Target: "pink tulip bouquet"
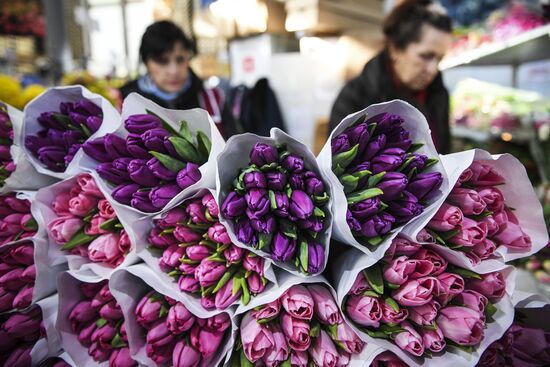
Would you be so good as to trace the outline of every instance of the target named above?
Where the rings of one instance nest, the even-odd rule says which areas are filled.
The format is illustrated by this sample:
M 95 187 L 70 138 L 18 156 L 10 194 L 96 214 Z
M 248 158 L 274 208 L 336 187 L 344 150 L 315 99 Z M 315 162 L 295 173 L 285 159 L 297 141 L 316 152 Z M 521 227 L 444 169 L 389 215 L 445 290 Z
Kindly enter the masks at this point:
M 120 307 L 109 290 L 108 280 L 95 283 L 80 283 L 79 287 L 81 294 L 81 299 L 74 306 L 68 316 L 72 332 L 77 335 L 78 341 L 88 352 L 95 362 L 99 363 L 108 361 L 110 367 L 128 367 L 137 366 L 137 362 L 131 358 L 129 350 L 124 318 Z
M 218 350 L 223 344 L 231 330 L 231 321 L 228 313 L 221 313 L 208 318 L 200 318 L 191 313 L 184 304 L 155 291 L 151 291 L 141 298 L 134 311 L 137 324 L 141 327 L 144 335 L 146 355 L 159 366 L 189 367 L 194 366 L 212 366 L 216 364 L 215 360 L 219 359 Z
M 182 292 L 189 293 L 200 297 L 202 306 L 206 309 L 224 309 L 239 301 L 247 305 L 251 297 L 263 292 L 269 282 L 264 275 L 265 264 L 263 258 L 233 244 L 223 225 L 218 222 L 218 206 L 212 194 L 208 191 L 203 191 L 154 220 L 154 226 L 149 233 L 148 240 L 152 253 L 162 253 L 158 260 L 160 269 L 174 278 Z
M 5 312 L 13 309 L 20 310 L 27 308 L 32 303 L 36 274 L 36 268 L 34 262 L 34 244 L 30 241 L 24 241 L 11 245 L 4 246 L 0 248 L 0 312 Z
M 22 239 L 31 237 L 35 235 L 38 228 L 37 222 L 36 222 L 31 213 L 30 208 L 31 204 L 29 200 L 17 198 L 16 193 L 7 193 L 9 194 L 0 195 L 0 246 Z
M 41 308 L 36 306 L 31 309 L 24 312 L 19 311 L 0 315 L 0 366 L 7 367 L 22 366 L 31 366 L 32 362 L 31 353 L 37 341 L 45 336 L 45 331 L 43 325 L 43 317 Z M 34 361 L 35 363 L 40 361 Z
M 0 104 L 0 189 L 4 186 L 6 180 L 16 168 L 15 164 L 11 155 L 10 150 L 14 137 L 13 127 L 5 105 Z
M 370 366 L 373 367 L 407 367 L 409 366 L 405 363 L 398 357 L 393 353 L 389 351 L 385 351 L 374 358 L 374 359 Z
M 352 358 L 362 352 L 365 344 L 344 320 L 331 291 L 323 284 L 311 284 L 309 285 L 294 285 L 273 302 L 257 307 L 245 313 L 242 319 L 239 331 L 241 336 L 237 340 L 231 366 L 315 366 L 324 367 L 347 366 Z
M 474 350 L 484 338 L 486 328 L 494 321 L 493 317 L 497 310 L 496 304 L 506 295 L 506 280 L 502 272 L 492 272 L 485 274 L 478 274 L 451 264 L 438 253 L 419 244 L 397 237 L 383 260 L 360 272 L 344 300 L 344 312 L 354 322 L 356 327 L 372 338 L 382 338 L 390 341 L 411 356 L 418 357 L 429 357 L 444 352 L 449 345 L 468 350 Z
M 64 251 L 83 257 L 94 263 L 100 263 L 112 268 L 116 267 L 122 263 L 132 246 L 130 240 L 113 207 L 98 188 L 94 179 L 89 174 L 82 174 L 62 184 L 71 183 L 54 197 L 51 204 L 54 216 L 47 224 L 48 231 L 51 239 Z

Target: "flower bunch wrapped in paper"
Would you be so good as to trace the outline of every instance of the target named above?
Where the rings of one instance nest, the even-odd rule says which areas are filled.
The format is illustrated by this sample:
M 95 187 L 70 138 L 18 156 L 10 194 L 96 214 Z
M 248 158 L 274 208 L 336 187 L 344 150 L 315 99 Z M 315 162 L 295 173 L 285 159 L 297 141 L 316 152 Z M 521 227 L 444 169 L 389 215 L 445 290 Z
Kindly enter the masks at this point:
M 263 292 L 269 282 L 264 275 L 265 263 L 263 258 L 233 244 L 225 228 L 218 220 L 219 209 L 214 197 L 210 191 L 203 191 L 155 219 L 154 226 L 147 237 L 152 250 L 158 249 L 163 252 L 158 261 L 161 270 L 167 273 L 176 280 L 181 291 L 200 296 L 202 305 L 207 309 L 225 309 L 239 300 L 246 305 L 251 297 Z
M 430 357 L 443 354 L 451 345 L 472 351 L 476 349 L 484 339 L 486 331 L 494 321 L 497 305 L 507 294 L 507 274 L 503 271 L 495 271 L 484 274 L 478 274 L 451 264 L 438 253 L 419 244 L 398 236 L 383 260 L 360 271 L 343 301 L 345 314 L 354 322 L 356 327 L 370 337 L 375 339 L 380 338 L 390 341 L 411 357 Z M 508 315 L 511 321 L 514 309 L 509 309 L 512 315 Z
M 220 143 L 221 137 L 209 119 L 208 115 L 204 116 L 200 110 L 180 111 L 165 110 L 138 96 L 130 96 L 125 102 L 123 115 L 125 116 L 124 128 L 86 143 L 83 148 L 87 155 L 100 164 L 93 167 L 101 178 L 108 182 L 113 188 L 111 195 L 118 202 L 146 213 L 159 212 L 179 194 L 197 183 L 203 178 L 203 174 L 209 170 L 207 162 L 210 156 L 212 147 L 212 134 L 216 134 L 215 143 Z M 214 154 L 223 147 L 222 143 L 214 147 Z M 129 112 L 136 110 L 142 111 L 145 108 L 145 113 Z M 133 104 L 137 104 L 139 108 L 132 109 Z M 194 119 L 187 122 L 186 118 Z
M 93 177 L 87 174 L 82 174 L 58 184 L 50 204 L 53 212 L 47 224 L 50 237 L 62 250 L 89 260 L 113 268 L 121 264 L 132 247 L 129 237 L 115 210 L 97 186 Z M 51 189 L 46 187 L 43 192 Z
M 15 164 L 11 155 L 10 149 L 14 139 L 14 133 L 12 124 L 5 105 L 0 104 L 0 187 L 4 186 L 6 180 L 15 169 Z
M 328 254 L 327 244 L 331 225 L 331 218 L 328 204 L 330 197 L 327 193 L 324 181 L 308 151 L 283 133 L 274 129 L 271 138 L 265 138 L 259 142 L 250 135 L 244 135 L 231 141 L 232 147 L 249 153 L 249 161 L 240 156 L 239 169 L 224 168 L 223 181 L 232 179 L 232 187 L 227 187 L 222 181 L 219 195 L 221 204 L 220 216 L 228 225 L 228 229 L 238 242 L 259 254 L 302 274 L 311 275 L 320 273 L 324 268 Z M 219 167 L 229 161 L 236 152 L 226 148 L 225 157 L 219 156 Z M 240 139 L 244 140 L 245 148 L 241 144 Z
M 37 306 L 25 312 L 17 312 L 0 315 L 0 338 L 2 342 L 0 344 L 0 362 L 4 366 L 30 366 L 32 361 L 31 356 L 31 351 L 38 340 L 45 335 L 41 328 L 42 318 L 42 310 Z
M 22 310 L 29 306 L 32 301 L 36 275 L 36 267 L 34 261 L 34 244 L 30 241 L 24 241 L 11 245 L 0 247 L 0 312 L 5 312 L 14 309 Z
M 10 194 L 0 195 L 0 245 L 4 245 L 8 243 L 31 237 L 35 235 L 37 230 L 37 222 L 32 216 L 30 208 L 31 204 L 28 199 L 18 198 L 15 193 L 8 193 Z
M 239 331 L 240 337 L 237 341 L 231 366 L 282 366 L 286 365 L 299 366 L 346 366 L 363 351 L 365 344 L 344 320 L 332 293 L 325 284 L 317 283 L 304 285 L 295 285 L 289 288 L 277 299 L 269 303 L 257 307 L 245 313 L 242 319 Z

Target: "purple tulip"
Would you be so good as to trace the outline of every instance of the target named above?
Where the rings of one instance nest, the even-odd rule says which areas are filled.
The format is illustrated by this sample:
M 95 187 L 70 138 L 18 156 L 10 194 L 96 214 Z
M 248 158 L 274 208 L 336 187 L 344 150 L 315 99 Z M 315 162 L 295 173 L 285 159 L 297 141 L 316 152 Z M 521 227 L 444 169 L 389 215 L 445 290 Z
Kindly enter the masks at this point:
M 407 176 L 402 173 L 396 172 L 389 172 L 384 175 L 382 179 L 376 186 L 384 192 L 380 199 L 387 201 L 392 200 L 399 196 L 402 192 L 407 186 L 408 182 Z
M 177 173 L 165 167 L 157 158 L 154 157 L 148 160 L 146 164 L 149 169 L 155 176 L 161 180 L 168 181 L 172 181 L 176 179 Z
M 96 139 L 86 141 L 82 146 L 85 153 L 92 158 L 99 162 L 111 162 L 112 158 L 110 154 L 106 151 L 105 146 L 105 137 L 101 137 Z
M 281 262 L 285 262 L 293 257 L 297 247 L 296 240 L 288 237 L 277 231 L 272 241 L 271 250 L 273 258 L 274 259 Z
M 159 317 L 163 303 L 155 291 L 151 291 L 142 298 L 136 307 L 135 313 L 136 317 L 136 322 L 141 326 L 146 329 L 150 329 L 153 325 L 159 318 Z
M 64 163 L 64 158 L 67 152 L 65 148 L 56 146 L 44 146 L 46 147 L 39 148 L 37 153 L 38 155 L 38 160 L 48 168 L 54 171 L 61 172 L 65 170 Z
M 388 211 L 395 217 L 397 224 L 405 223 L 409 221 L 423 212 L 424 207 L 419 203 L 417 198 L 412 194 L 406 191 L 403 191 L 403 196 L 389 203 Z
M 198 182 L 201 178 L 201 173 L 198 165 L 194 163 L 188 162 L 185 167 L 178 172 L 176 179 L 178 185 L 182 190 Z
M 232 291 L 233 285 L 233 277 L 215 294 L 215 307 L 218 309 L 225 309 L 231 305 L 238 300 L 241 295 L 242 291 L 240 288 L 234 295 Z
M 286 175 L 281 172 L 277 171 L 270 171 L 266 173 L 265 174 L 267 185 L 267 187 L 272 190 L 282 191 L 287 183 L 287 179 Z
M 178 280 L 178 285 L 179 289 L 183 292 L 193 293 L 197 292 L 200 288 L 200 285 L 198 280 L 193 276 L 181 276 Z M 185 274 L 187 274 L 191 273 L 190 271 L 186 271 Z
M 288 180 L 289 185 L 292 190 L 299 190 L 304 191 L 305 189 L 305 184 L 303 175 L 298 173 L 294 173 L 296 174 L 292 174 Z
M 9 310 L 13 307 L 14 301 L 18 294 L 15 292 L 10 291 L 0 287 L 0 312 L 4 312 Z M 1 347 L 0 350 L 1 352 Z
M 278 161 L 278 153 L 276 148 L 267 144 L 263 143 L 256 143 L 250 152 L 250 160 L 251 164 L 254 164 L 259 167 L 273 163 Z
M 306 178 L 305 183 L 305 191 L 308 195 L 319 196 L 320 196 L 324 193 L 325 189 L 324 183 L 317 177 L 309 177 L 311 178 Z
M 150 151 L 154 151 L 162 153 L 167 153 L 164 143 L 165 138 L 171 136 L 169 132 L 163 128 L 155 128 L 146 131 L 141 134 L 141 138 L 146 148 Z
M 92 134 L 99 130 L 100 126 L 101 127 L 103 120 L 101 117 L 95 116 L 90 116 L 86 118 L 86 123 L 84 124 L 88 127 Z
M 180 187 L 176 184 L 169 184 L 153 188 L 149 193 L 149 198 L 154 207 L 161 209 L 165 207 L 173 198 L 181 192 Z
M 378 236 L 382 236 L 390 231 L 392 227 L 396 220 L 393 216 L 387 213 L 383 212 L 380 214 L 374 215 L 366 220 L 361 227 L 361 234 L 366 237 L 370 238 Z
M 81 133 L 77 131 L 69 130 L 68 131 L 64 131 L 62 134 L 62 138 L 63 144 L 65 147 L 70 148 L 75 144 L 79 144 L 82 139 L 83 141 L 83 137 Z
M 251 215 L 256 218 L 258 218 L 268 213 L 270 206 L 270 201 L 266 190 L 262 189 L 250 189 L 245 195 L 245 199 L 248 207 L 247 213 L 251 219 Z
M 163 319 L 157 323 L 147 332 L 146 339 L 147 346 L 154 350 L 159 349 L 165 346 L 170 345 L 175 341 L 175 335 L 171 333 Z
M 112 194 L 113 198 L 118 202 L 126 205 L 130 205 L 131 203 L 133 193 L 138 191 L 141 187 L 140 185 L 132 183 L 133 184 L 122 184 L 113 189 Z
M 74 110 L 75 110 L 84 114 L 92 116 L 98 116 L 102 115 L 102 112 L 101 108 L 94 103 L 86 99 L 81 99 L 74 104 Z
M 162 216 L 162 218 L 155 222 L 158 228 L 166 229 L 177 226 L 179 224 L 183 224 L 188 218 L 188 217 L 184 209 L 179 207 L 177 207 L 172 209 L 168 212 Z
M 290 205 L 288 196 L 283 192 L 273 192 L 273 194 L 270 194 L 271 208 L 274 214 L 279 217 L 287 217 L 289 213 L 289 207 Z
M 240 262 L 246 251 L 242 248 L 231 244 L 230 247 L 225 250 L 223 254 L 225 258 L 228 263 L 235 264 Z
M 31 366 L 32 364 L 31 351 L 35 345 L 28 345 L 26 346 L 18 346 L 10 351 L 7 355 L 4 355 L 5 359 L 3 358 L 2 363 L 3 361 L 3 366 L 20 367 Z
M 405 152 L 401 149 L 397 148 L 390 148 L 384 150 L 372 159 L 371 166 L 371 170 L 374 174 L 379 173 L 384 171 L 389 172 L 393 171 L 399 167 L 404 161 Z
M 421 171 L 424 167 L 425 166 L 428 159 L 427 155 L 413 153 L 411 156 L 407 156 L 407 159 L 413 158 L 409 164 L 401 171 L 407 174 L 413 169 L 416 168 L 417 171 Z
M 397 115 L 386 113 L 382 113 L 372 117 L 367 120 L 367 124 L 376 123 L 376 127 L 375 132 L 377 134 L 381 134 L 390 132 L 400 128 L 404 121 L 399 115 Z
M 63 131 L 54 129 L 49 129 L 46 133 L 47 140 L 48 138 L 51 143 L 49 145 L 53 146 L 57 146 L 61 147 L 65 146 L 65 143 L 63 139 Z
M 130 157 L 130 153 L 128 151 L 126 147 L 126 140 L 114 134 L 106 134 L 104 138 L 104 143 L 105 151 L 110 155 L 111 159 L 119 158 Z
M 213 251 L 210 247 L 203 245 L 192 245 L 185 248 L 185 252 L 186 256 L 189 260 L 196 261 L 200 261 L 209 256 L 213 253 Z
M 313 242 L 314 243 L 308 243 L 308 274 L 316 274 L 322 271 L 325 259 L 325 255 L 324 248 L 321 244 Z
M 113 163 L 108 162 L 106 163 L 102 163 L 97 166 L 96 171 L 100 177 L 112 183 L 113 184 L 118 185 L 126 183 L 130 181 L 130 177 L 128 173 L 125 164 L 123 169 L 119 169 L 115 168 Z M 131 159 L 129 158 L 118 158 L 121 159 L 126 159 L 128 164 Z
M 247 244 L 256 244 L 257 240 L 256 234 L 251 224 L 250 219 L 246 218 L 241 218 L 235 225 L 235 229 L 234 229 L 237 234 L 237 239 L 241 242 Z
M 12 313 L 7 316 L 7 320 L 2 324 L 2 330 L 6 332 L 9 337 L 27 340 L 35 340 L 39 333 L 42 319 L 42 310 L 38 307 L 36 307 L 25 313 L 20 312 L 16 313 Z
M 299 173 L 303 171 L 304 169 L 304 162 L 303 158 L 298 156 L 294 154 L 289 154 L 283 158 L 282 163 L 282 167 L 292 173 Z
M 360 155 L 365 149 L 369 141 L 370 136 L 368 130 L 368 123 L 361 123 L 349 128 L 345 132 L 348 136 L 351 147 L 356 146 L 354 145 L 359 145 L 357 154 Z
M 71 112 L 70 112 L 68 116 L 74 126 L 79 127 L 82 125 L 85 125 L 86 127 L 86 121 L 88 116 L 75 111 Z
M 369 161 L 381 151 L 385 148 L 386 144 L 386 137 L 383 133 L 382 135 L 378 135 L 372 138 L 371 140 L 365 149 L 365 150 L 363 154 L 363 160 L 368 161 Z
M 318 233 L 322 231 L 324 227 L 324 220 L 320 218 L 311 218 L 304 220 L 300 220 L 297 222 L 299 227 L 303 229 Z
M 226 269 L 224 263 L 217 262 L 207 259 L 201 260 L 201 262 L 197 268 L 196 268 L 194 276 L 199 282 L 202 287 L 208 287 L 217 283 L 224 274 Z
M 99 315 L 103 318 L 109 320 L 117 322 L 119 320 L 124 317 L 123 316 L 122 311 L 120 307 L 116 302 L 117 301 L 113 300 L 103 305 L 99 311 Z
M 65 126 L 56 120 L 54 117 L 57 114 L 54 112 L 44 112 L 40 114 L 40 115 L 37 119 L 37 120 L 41 126 L 42 125 L 44 128 L 49 129 L 64 130 Z
M 331 140 L 331 145 L 332 155 L 334 155 L 347 151 L 351 149 L 351 145 L 347 134 L 346 133 L 342 133 L 337 136 Z
M 243 181 L 245 189 L 249 190 L 253 188 L 263 189 L 267 188 L 267 185 L 266 178 L 262 172 L 258 171 L 251 171 L 253 172 L 248 172 L 244 174 L 243 179 Z
M 187 309 L 182 303 L 178 302 L 170 308 L 166 321 L 166 325 L 171 332 L 175 334 L 180 334 L 190 329 L 193 325 L 195 321 L 195 318 Z
M 379 197 L 373 197 L 375 198 L 370 198 L 362 201 L 349 207 L 349 212 L 350 210 L 352 217 L 361 220 L 363 220 L 377 213 L 380 208 L 381 202 Z
M 59 106 L 60 112 L 65 115 L 67 115 L 71 112 L 75 111 L 74 103 L 70 102 L 61 102 Z
M 172 136 L 166 136 L 163 142 L 165 150 L 169 156 L 170 156 L 176 159 L 183 160 L 183 159 L 177 152 L 174 146 L 170 140 L 168 139 Z
M 179 340 L 176 344 L 173 351 L 172 358 L 172 363 L 174 367 L 186 367 L 199 366 L 201 359 L 201 353 L 191 346 L 184 340 Z
M 361 223 L 354 217 L 352 212 L 348 209 L 346 215 L 346 220 L 348 225 L 352 231 L 359 232 L 361 229 Z
M 150 200 L 149 195 L 150 190 L 148 191 L 136 191 L 132 194 L 132 198 L 130 202 L 131 206 L 143 212 L 149 212 L 147 213 L 158 211 L 158 208 L 153 205 Z
M 18 309 L 23 309 L 29 306 L 32 302 L 33 297 L 34 285 L 28 284 L 22 288 L 13 299 L 11 306 Z M 0 309 L 4 309 L 2 302 L 2 298 L 0 295 Z M 10 298 L 12 297 L 8 297 L 8 299 Z
M 410 139 L 410 135 L 409 131 L 401 127 L 401 128 L 393 132 L 386 134 L 387 143 L 385 148 L 399 148 L 406 151 L 412 146 L 412 140 Z
M 407 191 L 408 191 L 418 198 L 418 200 L 429 200 L 435 196 L 443 181 L 443 178 L 440 172 L 431 172 L 427 173 L 421 173 L 415 176 L 411 181 L 407 187 Z
M 146 114 L 137 114 L 128 117 L 125 122 L 125 127 L 127 131 L 133 134 L 141 134 L 148 130 L 162 127 L 162 123 L 160 119 L 154 115 Z
M 186 252 L 186 248 L 182 247 L 177 244 L 172 243 L 164 250 L 162 256 L 159 261 L 159 265 L 165 272 L 169 272 L 175 268 L 178 268 L 181 263 L 180 259 L 182 259 Z
M 73 144 L 69 149 L 67 153 L 67 155 L 65 155 L 64 160 L 65 165 L 67 165 L 71 162 L 81 146 L 81 144 Z
M 128 346 L 123 348 L 113 350 L 109 358 L 109 367 L 135 367 L 139 364 L 131 358 L 130 352 Z M 54 367 L 56 366 L 51 366 Z
M 144 145 L 140 135 L 138 134 L 134 134 L 130 133 L 126 138 L 126 147 L 130 155 L 135 158 L 142 159 L 150 159 L 152 156 Z
M 128 165 L 128 172 L 130 177 L 134 182 L 143 186 L 150 187 L 157 186 L 160 182 L 160 181 L 147 166 L 147 161 L 142 159 L 133 159 Z
M 255 219 L 251 219 L 251 222 L 252 226 L 257 232 L 262 233 L 266 233 L 268 234 L 273 232 L 276 228 L 276 222 L 273 216 L 269 215 L 259 218 Z
M 294 190 L 291 195 L 290 199 L 289 210 L 291 215 L 299 219 L 307 219 L 312 215 L 314 210 L 314 206 L 312 201 L 309 195 L 302 191 L 298 190 Z

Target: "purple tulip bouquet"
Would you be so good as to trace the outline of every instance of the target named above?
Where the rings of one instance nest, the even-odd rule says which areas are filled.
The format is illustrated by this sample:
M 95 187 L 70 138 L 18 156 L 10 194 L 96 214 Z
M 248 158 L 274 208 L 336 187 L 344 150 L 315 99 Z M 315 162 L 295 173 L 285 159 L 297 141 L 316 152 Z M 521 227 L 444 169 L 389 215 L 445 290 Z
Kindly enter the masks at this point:
M 9 194 L 0 195 L 0 246 L 16 241 L 34 236 L 38 228 L 37 222 L 33 217 L 30 209 L 31 203 L 28 199 L 18 198 L 15 193 L 7 193 Z
M 422 363 L 423 357 L 437 363 L 436 357 L 451 358 L 446 352 L 451 345 L 471 353 L 476 353 L 477 359 L 491 341 L 511 323 L 514 311 L 507 294 L 509 271 L 505 270 L 479 274 L 451 264 L 437 252 L 399 236 L 394 239 L 384 259 L 360 271 L 356 264 L 352 267 L 357 275 L 353 284 L 341 284 L 344 296 L 341 301 L 345 315 L 352 321 L 357 330 L 361 331 L 365 341 L 372 341 L 392 351 L 408 363 Z M 348 254 L 353 263 L 357 255 L 356 249 Z
M 161 271 L 173 277 L 181 291 L 200 297 L 202 306 L 206 309 L 225 309 L 239 301 L 243 304 L 248 304 L 252 296 L 262 293 L 269 283 L 265 273 L 265 262 L 263 258 L 232 243 L 225 228 L 218 220 L 218 206 L 211 191 L 203 190 L 178 206 L 161 215 L 153 221 L 154 225 L 148 234 L 149 247 Z
M 32 303 L 36 274 L 36 267 L 34 261 L 34 245 L 32 241 L 27 240 L 11 245 L 7 245 L 0 248 L 0 312 L 6 312 L 12 310 L 21 310 L 27 308 Z
M 200 181 L 206 185 L 213 185 L 214 181 L 213 165 L 208 163 L 210 156 L 216 154 L 223 146 L 223 140 L 205 111 L 197 110 L 182 111 L 166 110 L 137 95 L 131 95 L 125 100 L 123 110 L 124 126 L 115 132 L 87 142 L 83 146 L 84 151 L 93 161 L 83 162 L 86 168 L 94 169 L 103 180 L 109 183 L 113 199 L 122 204 L 129 206 L 142 213 L 159 212 L 169 204 L 177 202 L 186 190 L 191 188 Z
M 368 107 L 364 110 L 345 118 L 331 135 L 330 142 L 325 145 L 318 158 L 320 165 L 331 181 L 332 194 L 335 199 L 334 214 L 334 237 L 339 240 L 377 258 L 382 257 L 393 237 L 413 221 L 419 221 L 425 210 L 442 195 L 440 188 L 447 188 L 447 179 L 430 136 L 426 120 L 418 110 L 403 101 L 393 101 Z
M 42 312 L 40 307 L 36 306 L 31 309 L 24 312 L 16 312 L 0 315 L 0 366 L 31 366 L 32 361 L 31 356 L 31 352 L 38 340 L 45 336 L 45 332 L 42 326 Z
M 226 227 L 234 243 L 238 243 L 256 253 L 273 260 L 280 266 L 297 274 L 314 275 L 323 271 L 328 255 L 328 242 L 331 230 L 331 214 L 329 208 L 330 197 L 327 193 L 324 179 L 319 173 L 315 160 L 306 147 L 294 141 L 279 130 L 273 129 L 271 138 L 260 138 L 250 133 L 230 139 L 226 149 L 218 158 L 220 186 L 218 191 L 219 201 L 221 203 L 220 220 Z M 249 152 L 249 159 L 244 155 L 242 151 Z
M 10 149 L 14 139 L 14 133 L 12 124 L 5 105 L 0 104 L 0 188 L 4 187 L 6 179 L 7 179 L 15 169 L 15 164 L 11 155 Z

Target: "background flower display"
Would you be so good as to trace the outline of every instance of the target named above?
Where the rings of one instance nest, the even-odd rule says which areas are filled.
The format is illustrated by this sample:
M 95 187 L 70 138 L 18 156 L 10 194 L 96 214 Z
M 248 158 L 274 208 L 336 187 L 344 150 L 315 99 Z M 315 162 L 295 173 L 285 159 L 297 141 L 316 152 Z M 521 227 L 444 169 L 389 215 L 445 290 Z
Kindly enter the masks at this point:
M 7 111 L 7 106 L 0 104 L 0 187 L 4 186 L 6 180 L 15 169 L 15 164 L 10 152 L 10 148 L 13 143 L 14 135 L 13 126 L 11 122 L 10 117 Z

